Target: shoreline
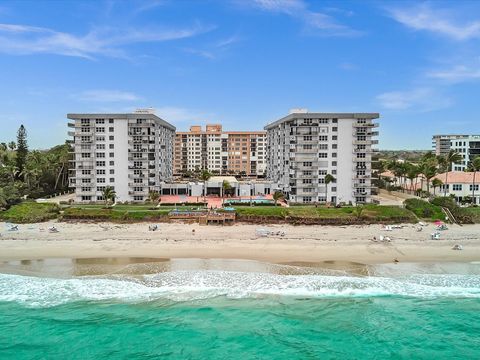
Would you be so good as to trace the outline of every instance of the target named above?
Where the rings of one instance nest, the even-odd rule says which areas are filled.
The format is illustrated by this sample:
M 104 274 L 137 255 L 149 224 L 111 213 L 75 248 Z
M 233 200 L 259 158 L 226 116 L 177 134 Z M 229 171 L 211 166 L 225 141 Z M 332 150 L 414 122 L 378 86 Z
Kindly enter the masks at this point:
M 430 233 L 434 232 L 434 225 L 427 225 L 422 232 L 417 232 L 415 225 L 407 224 L 402 228 L 387 232 L 380 225 L 348 226 L 303 226 L 281 225 L 260 226 L 239 224 L 228 226 L 201 226 L 197 224 L 159 223 L 159 231 L 149 231 L 147 224 L 90 223 L 51 222 L 47 223 L 20 225 L 18 232 L 5 231 L 6 223 L 0 223 L 1 234 L 0 241 L 0 260 L 14 260 L 48 258 L 100 258 L 115 257 L 119 258 L 136 257 L 166 258 L 239 259 L 276 263 L 337 261 L 371 264 L 391 263 L 397 260 L 401 262 L 471 262 L 480 260 L 480 225 L 450 226 L 449 230 L 442 232 L 441 240 L 429 240 Z M 259 228 L 267 228 L 274 231 L 284 231 L 286 236 L 257 237 L 254 231 Z M 380 235 L 391 237 L 391 242 L 372 242 L 374 235 L 378 239 Z M 47 229 L 52 223 L 59 229 L 59 233 L 49 233 Z M 463 246 L 463 251 L 455 251 L 451 248 L 458 243 Z

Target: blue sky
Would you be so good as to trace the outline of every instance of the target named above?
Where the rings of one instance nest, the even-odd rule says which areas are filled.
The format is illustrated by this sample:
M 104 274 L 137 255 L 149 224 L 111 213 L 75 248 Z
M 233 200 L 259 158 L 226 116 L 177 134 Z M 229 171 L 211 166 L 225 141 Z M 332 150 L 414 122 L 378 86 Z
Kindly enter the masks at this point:
M 480 47 L 480 2 L 470 1 L 398 1 L 216 0 L 82 1 L 0 1 L 0 141 L 12 141 L 21 122 L 27 126 L 31 148 L 45 148 L 65 141 L 67 129 L 65 115 L 69 112 L 127 112 L 139 107 L 155 107 L 158 115 L 185 131 L 191 124 L 222 123 L 229 130 L 261 129 L 267 123 L 287 114 L 290 108 L 303 107 L 313 111 L 358 112 L 381 112 L 380 149 L 429 149 L 433 133 L 479 133 Z

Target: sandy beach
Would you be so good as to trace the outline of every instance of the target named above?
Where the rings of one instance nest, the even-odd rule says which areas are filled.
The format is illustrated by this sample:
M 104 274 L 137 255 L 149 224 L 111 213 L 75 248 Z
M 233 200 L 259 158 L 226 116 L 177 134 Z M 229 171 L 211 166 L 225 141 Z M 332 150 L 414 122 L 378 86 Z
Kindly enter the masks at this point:
M 59 223 L 26 224 L 19 226 L 19 231 L 13 232 L 7 231 L 8 225 L 0 222 L 1 235 L 0 240 L 0 259 L 7 260 L 33 259 L 53 257 L 87 258 L 110 257 L 201 258 L 248 259 L 276 263 L 338 261 L 356 262 L 366 264 L 390 263 L 396 259 L 400 262 L 468 262 L 480 260 L 480 225 L 450 226 L 449 230 L 442 232 L 441 240 L 429 240 L 431 234 L 434 230 L 434 225 L 427 225 L 422 232 L 417 232 L 417 226 L 409 224 L 400 229 L 386 232 L 380 225 L 335 227 L 331 226 L 299 226 L 275 225 L 262 227 L 274 231 L 285 231 L 285 236 L 257 237 L 255 231 L 260 226 L 239 224 L 231 226 L 200 226 L 196 224 L 160 224 L 157 231 L 149 231 L 147 223 L 127 224 L 99 223 Z M 372 239 L 381 235 L 391 237 L 391 242 L 376 242 Z M 59 229 L 59 233 L 51 233 L 46 229 L 53 224 Z M 462 245 L 463 251 L 451 250 L 456 243 Z

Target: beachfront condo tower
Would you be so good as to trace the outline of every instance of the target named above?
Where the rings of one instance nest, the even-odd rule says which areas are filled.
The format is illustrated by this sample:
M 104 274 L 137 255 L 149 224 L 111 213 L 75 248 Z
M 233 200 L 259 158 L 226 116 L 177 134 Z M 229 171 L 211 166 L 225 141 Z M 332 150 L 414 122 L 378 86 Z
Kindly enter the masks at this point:
M 206 125 L 205 130 L 200 126 L 191 126 L 188 132 L 176 132 L 174 159 L 174 173 L 177 175 L 183 174 L 189 171 L 201 170 L 205 169 L 218 174 L 241 174 L 251 176 L 264 176 L 266 165 L 265 159 L 266 155 L 266 131 L 223 131 L 221 125 L 217 124 Z
M 472 159 L 480 155 L 480 135 L 434 135 L 432 141 L 435 151 L 435 155 L 444 156 L 448 154 L 451 149 L 462 155 L 462 160 L 458 163 L 453 164 L 452 171 L 465 171 Z
M 280 183 L 279 187 L 284 193 L 290 203 L 320 203 L 324 202 L 361 204 L 371 202 L 372 182 L 372 154 L 375 150 L 372 145 L 378 144 L 378 140 L 372 139 L 379 134 L 375 129 L 379 125 L 373 121 L 379 117 L 379 113 L 312 113 L 304 109 L 294 109 L 286 116 L 265 126 L 267 133 L 267 178 L 276 183 Z M 326 175 L 331 175 L 336 180 L 328 181 L 331 177 Z
M 70 185 L 75 188 L 75 202 L 95 202 L 103 200 L 102 193 L 106 186 L 114 187 L 117 201 L 127 201 L 142 202 L 148 198 L 149 191 L 160 191 L 160 183 L 171 179 L 173 175 L 173 148 L 175 133 L 175 127 L 155 115 L 153 109 L 144 109 L 133 113 L 111 114 L 67 114 L 68 119 L 74 120 L 67 125 L 75 130 L 68 133 L 73 137 L 73 156 L 71 170 Z

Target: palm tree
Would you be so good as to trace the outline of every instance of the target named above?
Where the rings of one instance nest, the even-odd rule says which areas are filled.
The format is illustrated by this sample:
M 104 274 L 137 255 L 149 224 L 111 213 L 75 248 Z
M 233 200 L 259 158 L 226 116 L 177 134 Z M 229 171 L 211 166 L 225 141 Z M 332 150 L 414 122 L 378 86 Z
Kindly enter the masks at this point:
M 8 147 L 9 147 L 11 151 L 15 150 L 17 145 L 16 144 L 14 141 L 12 141 L 8 143 Z
M 160 193 L 158 191 L 150 190 L 148 196 L 149 200 L 153 203 L 157 203 L 158 206 L 158 202 L 160 199 Z
M 226 193 L 232 189 L 232 187 L 230 183 L 226 180 L 225 179 L 222 183 L 222 198 L 224 197 Z
M 436 188 L 441 186 L 442 184 L 443 186 L 443 182 L 440 179 L 436 178 L 434 178 L 431 182 L 431 183 L 433 187 L 433 194 L 435 197 L 436 193 Z
M 204 198 L 204 203 L 206 200 L 206 195 L 207 187 L 206 183 L 211 177 L 211 173 L 207 170 L 205 169 L 204 171 L 203 169 L 200 175 L 200 179 L 204 182 L 204 190 L 203 194 Z
M 477 156 L 471 161 L 470 166 L 470 167 L 473 172 L 473 176 L 472 193 L 472 204 L 474 204 L 476 203 L 475 199 L 475 195 L 476 177 L 476 172 L 480 170 L 480 156 Z
M 116 193 L 112 186 L 106 186 L 102 193 L 103 198 L 105 202 L 105 206 L 108 207 L 108 202 L 110 199 L 113 203 L 114 202 L 116 197 Z
M 449 152 L 445 157 L 445 162 L 447 166 L 447 167 L 444 190 L 444 196 L 446 196 L 448 184 L 448 172 L 452 170 L 452 165 L 455 163 L 459 163 L 463 158 L 461 154 L 460 154 L 456 151 L 452 149 Z
M 328 186 L 331 182 L 335 182 L 336 180 L 334 176 L 330 174 L 326 174 L 324 179 L 325 185 L 326 202 L 328 202 Z
M 410 181 L 410 190 L 412 193 L 413 181 L 417 179 L 420 173 L 419 167 L 418 166 L 414 164 L 408 163 L 407 168 L 406 176 Z M 416 186 L 416 181 L 415 184 Z
M 360 206 L 358 205 L 354 207 L 353 211 L 355 215 L 358 218 L 356 219 L 360 219 L 362 216 L 362 214 L 364 210 L 364 206 Z
M 273 195 L 273 198 L 275 206 L 277 206 L 277 202 L 282 199 L 284 198 L 284 194 L 280 191 L 275 191 Z
M 421 171 L 427 182 L 427 193 L 430 194 L 430 180 L 435 176 L 436 176 L 438 171 L 436 161 L 431 160 L 426 162 L 421 165 Z

